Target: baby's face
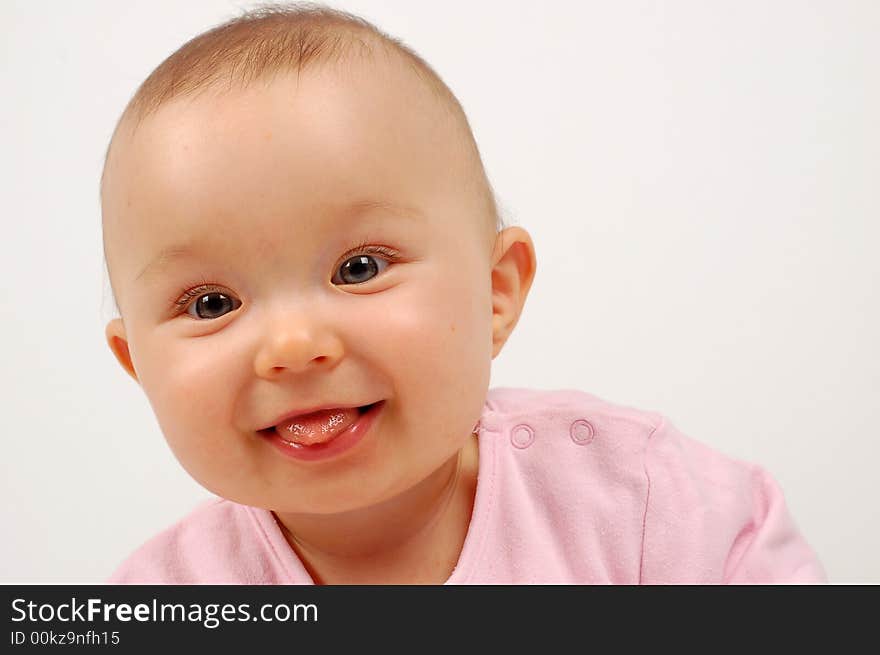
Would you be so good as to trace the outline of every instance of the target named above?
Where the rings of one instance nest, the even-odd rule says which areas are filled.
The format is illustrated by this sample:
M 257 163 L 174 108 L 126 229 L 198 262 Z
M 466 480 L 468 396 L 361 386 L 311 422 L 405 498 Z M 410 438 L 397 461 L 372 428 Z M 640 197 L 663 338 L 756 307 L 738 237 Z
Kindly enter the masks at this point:
M 241 503 L 289 512 L 340 512 L 379 502 L 411 487 L 445 463 L 468 440 L 485 398 L 493 355 L 491 261 L 494 234 L 470 191 L 459 145 L 435 100 L 412 80 L 390 69 L 371 73 L 365 67 L 352 74 L 312 71 L 226 95 L 173 102 L 145 121 L 133 139 L 119 137 L 109 160 L 102 200 L 110 271 L 122 317 L 108 325 L 107 336 L 117 353 L 127 347 L 133 369 L 178 460 L 198 482 L 214 493 Z M 381 400 L 386 404 L 367 436 L 352 448 L 326 460 L 300 461 L 286 457 L 258 430 L 288 411 L 322 405 L 361 405 Z M 399 253 L 393 264 L 384 255 L 368 254 L 370 266 L 344 267 L 361 246 L 383 246 Z

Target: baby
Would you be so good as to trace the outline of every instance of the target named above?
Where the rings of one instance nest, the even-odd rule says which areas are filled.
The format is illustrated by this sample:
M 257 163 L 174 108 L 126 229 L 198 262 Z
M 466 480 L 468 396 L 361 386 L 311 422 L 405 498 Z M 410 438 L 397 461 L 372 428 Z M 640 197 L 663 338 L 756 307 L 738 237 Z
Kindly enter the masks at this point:
M 353 15 L 314 5 L 260 8 L 197 37 L 172 54 L 143 82 L 120 119 L 108 150 L 101 188 L 105 256 L 119 314 L 106 328 L 107 343 L 124 370 L 144 389 L 173 454 L 196 481 L 217 496 L 139 548 L 111 576 L 113 583 L 373 584 L 506 583 L 762 583 L 823 582 L 825 572 L 788 513 L 779 487 L 761 468 L 726 457 L 684 436 L 663 415 L 612 404 L 585 392 L 488 388 L 491 364 L 517 324 L 537 268 L 532 240 L 524 228 L 503 226 L 469 124 L 456 98 L 430 67 L 406 46 Z

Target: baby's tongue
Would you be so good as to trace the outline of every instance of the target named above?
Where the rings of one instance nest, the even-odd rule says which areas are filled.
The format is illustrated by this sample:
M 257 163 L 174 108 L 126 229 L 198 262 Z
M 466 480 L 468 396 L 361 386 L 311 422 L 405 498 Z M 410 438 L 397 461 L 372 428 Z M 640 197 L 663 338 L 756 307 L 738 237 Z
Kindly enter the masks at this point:
M 296 444 L 305 445 L 311 445 L 323 443 L 328 441 L 355 423 L 359 416 L 358 408 L 335 408 L 298 416 L 283 422 L 275 427 L 276 433 L 285 441 Z

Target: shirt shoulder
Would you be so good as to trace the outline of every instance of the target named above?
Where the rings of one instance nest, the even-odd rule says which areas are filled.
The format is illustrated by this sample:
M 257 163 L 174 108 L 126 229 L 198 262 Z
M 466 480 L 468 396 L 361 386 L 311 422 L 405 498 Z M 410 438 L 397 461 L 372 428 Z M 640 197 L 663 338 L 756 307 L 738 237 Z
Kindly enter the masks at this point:
M 731 457 L 681 433 L 669 418 L 658 412 L 611 402 L 578 389 L 542 390 L 503 387 L 490 390 L 481 424 L 481 438 L 492 439 L 498 515 L 517 518 L 495 526 L 499 541 L 495 548 L 504 548 L 501 536 L 510 535 L 522 552 L 513 558 L 523 558 L 520 568 L 525 572 L 537 559 L 546 562 L 544 576 L 555 581 L 614 583 L 667 582 L 698 583 L 730 581 L 822 581 L 824 572 L 789 516 L 781 493 L 773 478 L 759 466 Z M 525 533 L 540 526 L 544 533 L 530 551 L 531 538 Z M 540 551 L 567 554 L 555 564 Z
M 498 448 L 507 453 L 518 453 L 517 467 L 531 466 L 532 460 L 546 465 L 536 469 L 555 475 L 568 471 L 574 483 L 586 483 L 583 471 L 592 470 L 591 482 L 605 484 L 622 481 L 626 477 L 640 480 L 647 492 L 653 478 L 657 485 L 665 479 L 678 480 L 677 493 L 666 499 L 671 503 L 683 503 L 686 509 L 705 499 L 724 507 L 751 496 L 745 492 L 769 476 L 756 464 L 732 457 L 682 433 L 670 418 L 661 413 L 612 402 L 580 390 L 539 390 L 516 388 L 498 388 L 490 392 L 485 424 L 503 437 L 498 440 Z M 573 461 L 575 466 L 559 468 L 561 460 Z
M 247 507 L 225 499 L 213 498 L 200 503 L 186 516 L 148 540 L 124 560 L 107 581 L 110 584 L 261 584 L 274 582 L 279 576 L 277 560 L 259 522 Z
M 559 458 L 577 461 L 579 465 L 572 469 L 573 473 L 581 469 L 580 464 L 591 465 L 599 460 L 616 470 L 619 465 L 629 468 L 641 469 L 644 453 L 651 437 L 665 419 L 660 413 L 608 401 L 590 393 L 573 389 L 547 390 L 501 387 L 490 390 L 480 427 L 494 434 L 502 454 L 516 454 L 518 465 L 527 465 L 531 462 L 555 463 Z
M 501 387 L 490 390 L 479 427 L 480 467 L 477 490 L 477 526 L 486 526 L 472 575 L 467 579 L 480 583 L 531 584 L 638 584 L 644 517 L 648 491 L 643 458 L 651 435 L 661 421 L 660 414 L 610 402 L 583 391 L 570 389 L 546 390 Z

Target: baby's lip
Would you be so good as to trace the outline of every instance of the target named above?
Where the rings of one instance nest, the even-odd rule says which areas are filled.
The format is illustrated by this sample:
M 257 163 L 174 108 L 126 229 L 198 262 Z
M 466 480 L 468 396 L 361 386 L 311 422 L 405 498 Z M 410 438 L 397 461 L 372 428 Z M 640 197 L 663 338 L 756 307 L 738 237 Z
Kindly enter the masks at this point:
M 365 407 L 380 401 L 373 401 L 375 402 L 342 404 L 336 403 L 328 403 L 308 408 L 292 410 L 280 415 L 270 423 L 269 423 L 258 429 L 261 431 L 270 430 L 276 426 L 295 417 L 330 409 L 344 409 Z

